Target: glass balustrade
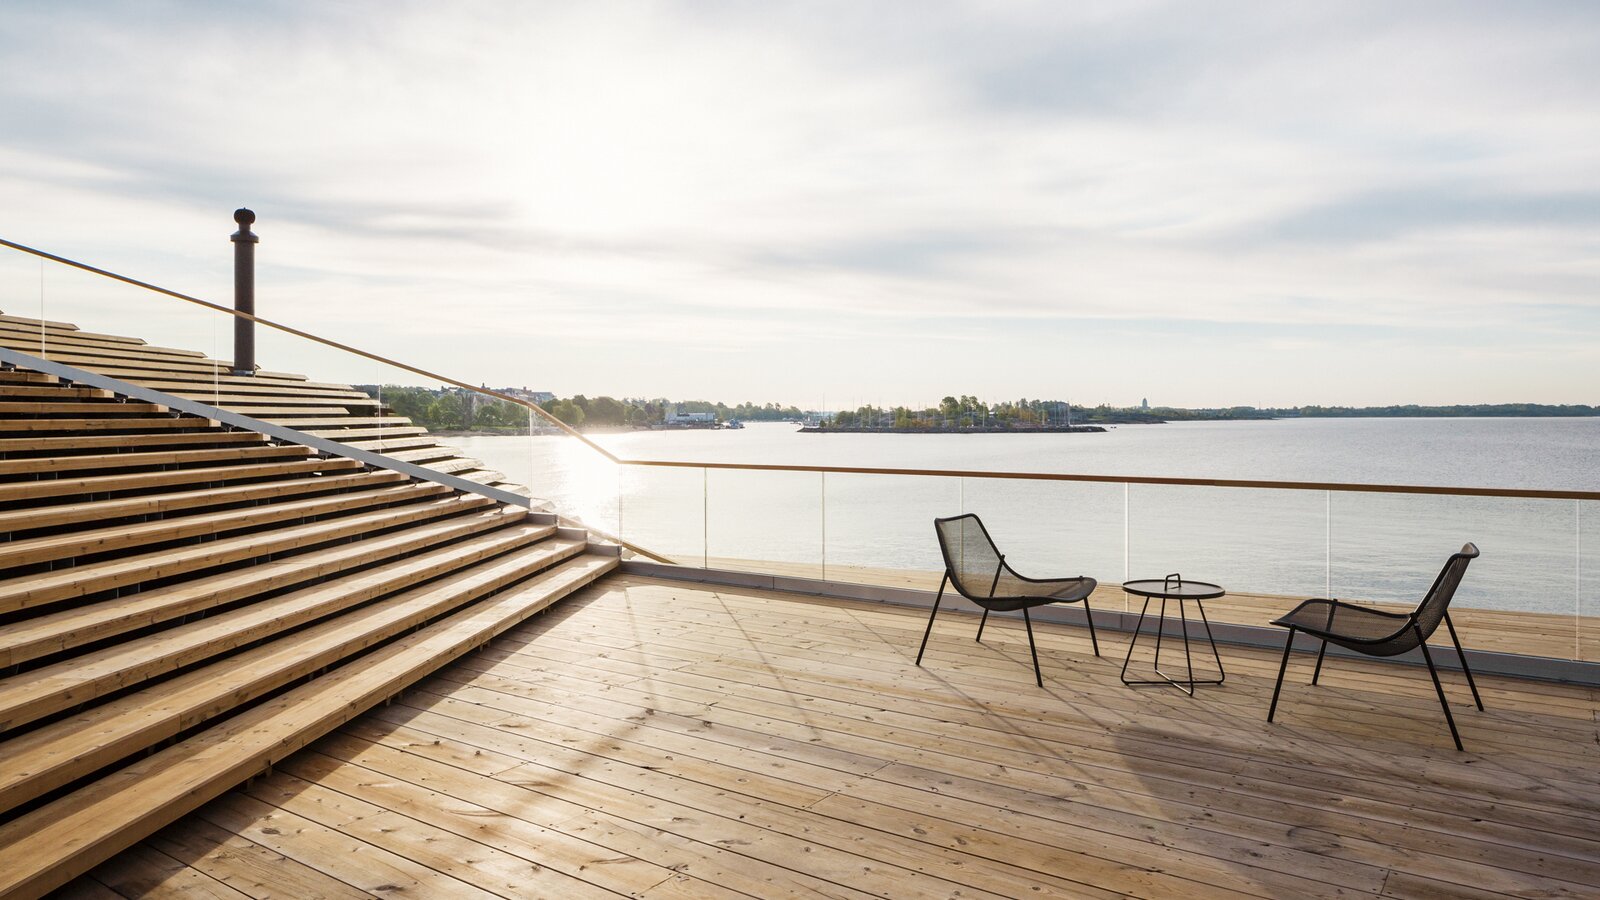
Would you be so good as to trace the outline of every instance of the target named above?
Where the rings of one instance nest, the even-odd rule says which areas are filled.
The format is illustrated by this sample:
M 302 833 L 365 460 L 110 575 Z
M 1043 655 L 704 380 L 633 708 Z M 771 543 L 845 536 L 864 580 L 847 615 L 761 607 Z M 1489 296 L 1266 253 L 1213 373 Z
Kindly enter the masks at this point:
M 962 479 L 958 477 L 928 477 L 824 472 L 824 516 L 826 577 L 831 581 L 936 591 L 943 573 L 943 561 L 933 538 L 932 519 L 962 513 Z
M 813 579 L 823 579 L 823 480 L 819 473 L 711 468 L 706 470 L 705 556 L 709 567 L 740 571 L 750 571 Z
M 1575 532 L 1573 501 L 1561 500 L 1395 493 L 1335 492 L 1332 498 L 1331 539 L 1331 584 L 1335 597 L 1375 603 L 1386 609 L 1410 610 L 1425 595 L 1446 559 L 1470 540 L 1483 554 L 1472 563 L 1452 603 L 1452 618 L 1464 645 L 1475 649 L 1569 658 L 1573 657 Z M 1433 641 L 1446 644 L 1449 638 L 1441 632 Z
M 1600 662 L 1600 500 L 1568 501 L 1573 506 L 1574 558 L 1572 563 L 1574 574 L 1573 601 L 1576 613 L 1575 617 L 1574 652 L 1578 659 L 1590 662 Z
M 1302 598 L 1325 595 L 1328 556 L 1326 540 L 1327 496 L 1323 491 L 1309 491 L 1136 483 L 1127 486 L 1127 579 L 1158 578 L 1175 573 L 1192 580 L 1219 584 L 1229 592 L 1227 597 L 1207 605 L 1207 612 L 1214 621 L 1261 625 L 1290 608 Z

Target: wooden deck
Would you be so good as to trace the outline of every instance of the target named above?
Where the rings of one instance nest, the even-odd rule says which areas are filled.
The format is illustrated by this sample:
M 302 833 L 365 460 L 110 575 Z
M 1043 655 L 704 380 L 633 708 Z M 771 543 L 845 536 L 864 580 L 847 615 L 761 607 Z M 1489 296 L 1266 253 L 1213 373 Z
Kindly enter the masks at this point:
M 1035 687 L 1019 625 L 1002 621 L 975 644 L 976 617 L 942 614 L 922 669 L 911 665 L 926 616 L 896 607 L 610 576 L 281 764 L 275 773 L 221 798 L 72 885 L 72 896 L 200 894 L 215 896 L 472 896 L 1185 897 L 1593 897 L 1600 893 L 1600 753 L 1596 689 L 1482 677 L 1487 712 L 1476 712 L 1458 675 L 1445 680 L 1468 752 L 1454 751 L 1424 670 L 1334 659 L 1318 687 L 1308 686 L 1310 658 L 1294 659 L 1276 725 L 1263 721 L 1278 661 L 1275 653 L 1224 647 L 1229 680 L 1190 699 L 1169 688 L 1128 689 L 1117 681 L 1126 635 L 1102 635 L 1103 658 L 1091 656 L 1086 632 L 1067 627 L 1038 627 L 1046 687 Z

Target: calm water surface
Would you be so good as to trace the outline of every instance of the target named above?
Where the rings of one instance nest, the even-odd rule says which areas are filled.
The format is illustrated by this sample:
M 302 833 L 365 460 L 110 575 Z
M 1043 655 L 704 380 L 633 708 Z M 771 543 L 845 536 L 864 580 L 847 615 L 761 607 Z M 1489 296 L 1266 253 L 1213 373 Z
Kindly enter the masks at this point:
M 1489 499 L 1333 492 L 1017 481 L 1000 479 L 833 475 L 613 467 L 567 437 L 455 437 L 454 443 L 586 520 L 646 547 L 692 562 L 708 557 L 751 559 L 902 570 L 940 569 L 930 523 L 934 516 L 979 512 L 1018 569 L 1046 574 L 1088 574 L 1107 582 L 1178 572 L 1249 592 L 1415 601 L 1449 553 L 1469 539 L 1483 548 L 1459 597 L 1468 606 L 1600 615 L 1600 502 Z M 1600 419 L 1313 419 L 1117 427 L 1103 434 L 883 435 L 809 435 L 788 424 L 753 424 L 740 431 L 638 432 L 594 437 L 620 457 L 644 459 L 1270 480 L 1600 490 Z

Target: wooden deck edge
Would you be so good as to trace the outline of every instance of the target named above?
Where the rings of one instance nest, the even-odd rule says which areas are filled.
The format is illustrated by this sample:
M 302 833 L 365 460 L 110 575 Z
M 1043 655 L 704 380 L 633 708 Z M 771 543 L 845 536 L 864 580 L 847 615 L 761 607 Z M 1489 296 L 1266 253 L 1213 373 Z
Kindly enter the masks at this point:
M 867 601 L 930 609 L 936 595 L 930 591 L 753 572 L 665 564 L 634 559 L 621 561 L 621 573 L 689 582 L 776 591 L 840 599 Z M 1473 672 L 1594 686 L 1600 686 L 1600 662 L 1468 649 L 1466 653 Z M 1218 643 L 1282 649 L 1285 633 L 1281 628 L 1212 621 L 1211 628 Z M 1086 622 L 1082 605 L 1048 606 L 1030 611 L 1033 620 L 1084 627 Z M 1130 633 L 1137 623 L 1138 614 L 1116 610 L 1095 609 L 1094 622 L 1097 629 Z M 1442 669 L 1461 670 L 1454 651 L 1435 654 L 1435 664 Z M 1320 643 L 1306 635 L 1297 635 L 1296 652 L 1316 653 Z M 1409 654 L 1381 660 L 1414 667 L 1423 665 L 1422 660 Z M 1329 645 L 1328 655 L 1369 660 L 1377 659 Z M 1163 633 L 1181 637 L 1179 623 L 1169 616 Z M 970 612 L 964 601 L 951 610 L 960 613 Z M 1152 633 L 1152 625 L 1146 621 L 1145 633 Z

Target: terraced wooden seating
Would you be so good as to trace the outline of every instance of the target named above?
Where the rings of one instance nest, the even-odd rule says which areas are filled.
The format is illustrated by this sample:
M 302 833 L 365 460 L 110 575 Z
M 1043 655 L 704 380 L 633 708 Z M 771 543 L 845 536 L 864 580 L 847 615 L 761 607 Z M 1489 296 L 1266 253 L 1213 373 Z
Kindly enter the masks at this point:
M 295 373 L 262 371 L 253 376 L 232 376 L 229 361 L 211 359 L 194 350 L 151 346 L 136 338 L 81 331 L 70 324 L 0 315 L 0 346 L 37 354 L 42 333 L 53 360 L 129 382 L 280 424 L 340 442 L 361 443 L 407 439 L 413 442 L 395 449 L 431 449 L 436 452 L 416 462 L 433 469 L 460 459 L 471 464 L 467 469 L 455 463 L 452 474 L 482 473 L 470 479 L 525 495 L 527 490 L 430 436 L 426 430 L 393 413 L 378 400 L 345 384 L 314 381 Z M 36 426 L 30 433 L 54 433 L 63 429 L 55 426 Z M 9 398 L 0 394 L 0 430 L 7 416 L 3 404 Z M 0 442 L 17 435 L 0 431 Z
M 51 891 L 415 681 L 615 568 L 617 557 L 543 515 L 470 493 L 252 434 L 34 372 L 0 369 L 0 741 L 0 896 L 35 896 Z M 120 379 L 179 384 L 198 403 L 216 399 L 248 415 L 334 432 L 477 482 L 504 485 L 504 477 L 434 441 L 425 431 L 350 388 L 282 376 L 211 383 L 211 363 L 196 353 L 147 347 L 133 339 L 79 332 L 67 325 L 0 316 L 0 347 L 68 336 L 75 350 L 51 357 Z

